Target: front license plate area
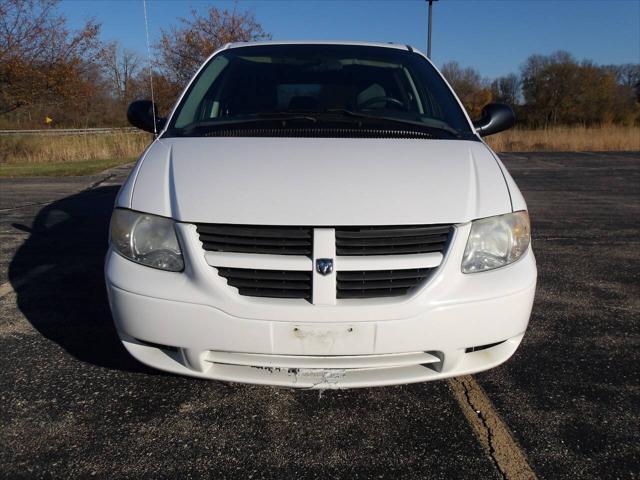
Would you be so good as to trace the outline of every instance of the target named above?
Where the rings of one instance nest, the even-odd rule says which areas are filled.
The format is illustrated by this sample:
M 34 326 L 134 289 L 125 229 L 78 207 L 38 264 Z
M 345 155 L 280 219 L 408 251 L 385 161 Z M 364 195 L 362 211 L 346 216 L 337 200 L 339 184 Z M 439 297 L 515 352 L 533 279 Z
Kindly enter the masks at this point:
M 375 325 L 371 324 L 292 324 L 276 323 L 273 328 L 273 339 L 274 353 L 280 354 L 329 356 L 334 355 L 365 355 L 374 353 L 375 331 Z

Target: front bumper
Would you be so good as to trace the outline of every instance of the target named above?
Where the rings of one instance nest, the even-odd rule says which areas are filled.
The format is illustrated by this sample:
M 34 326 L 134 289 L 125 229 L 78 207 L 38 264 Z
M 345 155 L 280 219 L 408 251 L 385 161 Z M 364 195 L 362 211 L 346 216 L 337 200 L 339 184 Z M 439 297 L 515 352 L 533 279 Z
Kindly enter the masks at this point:
M 331 306 L 302 304 L 235 296 L 213 268 L 207 265 L 190 226 L 181 224 L 179 232 L 189 268 L 181 273 L 159 271 L 133 263 L 110 250 L 107 256 L 105 272 L 110 303 L 117 330 L 126 349 L 141 362 L 161 370 L 203 378 L 260 384 L 313 388 L 351 388 L 418 382 L 478 372 L 499 365 L 515 352 L 526 330 L 534 297 L 537 274 L 533 252 L 529 251 L 519 262 L 498 270 L 468 275 L 460 273 L 460 260 L 469 228 L 469 224 L 458 227 L 457 238 L 436 275 L 419 291 L 407 298 L 349 302 Z

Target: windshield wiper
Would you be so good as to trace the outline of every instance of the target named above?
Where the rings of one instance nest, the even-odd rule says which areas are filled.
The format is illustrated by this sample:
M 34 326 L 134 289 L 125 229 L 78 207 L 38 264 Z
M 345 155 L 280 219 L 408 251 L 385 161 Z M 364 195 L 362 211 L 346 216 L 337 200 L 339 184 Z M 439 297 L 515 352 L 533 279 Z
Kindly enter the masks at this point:
M 253 115 L 259 119 L 264 119 L 291 120 L 307 120 L 316 123 L 318 119 L 314 112 L 301 112 L 279 111 L 272 112 L 258 112 Z
M 453 135 L 459 139 L 461 136 L 460 132 L 450 127 L 442 125 L 442 126 L 429 125 L 423 122 L 415 120 L 405 119 L 394 117 L 373 115 L 354 111 L 346 109 L 329 109 L 321 113 L 337 114 L 358 119 L 365 119 L 371 121 L 381 121 L 390 123 L 394 123 L 402 125 L 409 125 L 419 127 L 422 129 L 426 130 L 446 132 Z
M 231 126 L 238 126 L 243 124 L 247 124 L 277 122 L 282 126 L 286 126 L 287 122 L 294 122 L 299 121 L 317 123 L 318 119 L 312 115 L 288 113 L 286 112 L 265 112 L 254 114 L 250 117 L 240 118 L 232 118 L 221 120 L 211 120 L 196 122 L 183 129 L 183 133 L 187 135 L 200 128 L 211 128 Z

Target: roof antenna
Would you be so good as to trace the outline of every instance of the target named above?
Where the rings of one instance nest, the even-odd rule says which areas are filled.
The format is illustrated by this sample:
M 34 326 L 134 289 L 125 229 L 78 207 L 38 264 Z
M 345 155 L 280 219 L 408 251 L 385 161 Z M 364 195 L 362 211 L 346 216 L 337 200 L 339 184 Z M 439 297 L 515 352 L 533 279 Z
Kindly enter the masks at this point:
M 152 58 L 150 45 L 149 38 L 149 34 L 147 13 L 146 0 L 142 0 L 143 2 L 144 18 L 145 24 L 146 42 L 148 58 L 148 64 L 150 84 L 151 95 L 152 105 L 153 125 L 154 129 L 154 136 L 157 136 L 157 132 L 155 103 L 153 83 L 152 64 Z

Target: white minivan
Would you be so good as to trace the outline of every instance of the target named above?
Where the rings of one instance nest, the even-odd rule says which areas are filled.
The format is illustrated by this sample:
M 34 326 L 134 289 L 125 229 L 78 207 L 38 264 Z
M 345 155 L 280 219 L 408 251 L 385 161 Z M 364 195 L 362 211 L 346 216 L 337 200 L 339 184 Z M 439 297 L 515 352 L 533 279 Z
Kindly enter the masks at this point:
M 116 199 L 105 269 L 110 304 L 118 334 L 127 350 L 142 363 L 174 373 L 225 381 L 312 388 L 366 387 L 425 381 L 472 373 L 500 365 L 516 351 L 528 325 L 538 273 L 530 243 L 530 226 L 525 201 L 505 167 L 481 137 L 512 127 L 515 118 L 509 106 L 488 104 L 479 120 L 472 122 L 447 82 L 423 54 L 405 45 L 333 42 L 271 42 L 230 44 L 212 54 L 190 82 L 168 118 L 157 118 L 153 103 L 141 100 L 130 105 L 127 117 L 134 126 L 159 133 L 137 163 Z

